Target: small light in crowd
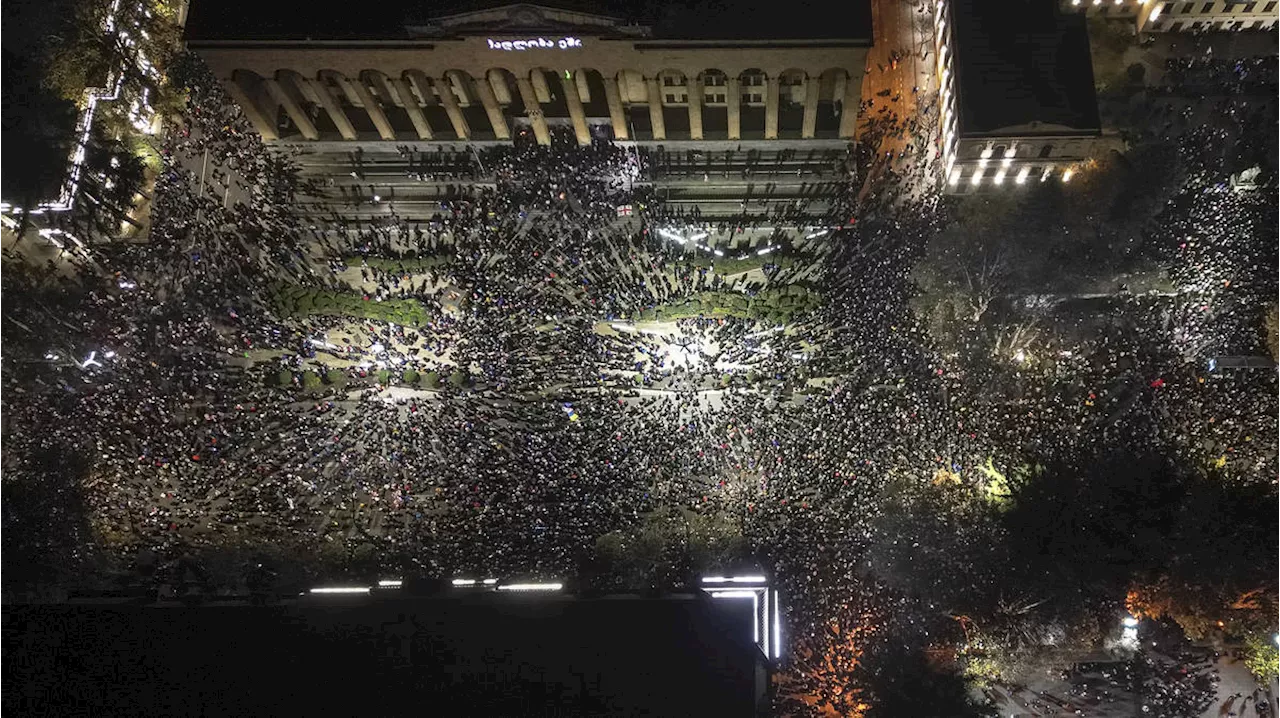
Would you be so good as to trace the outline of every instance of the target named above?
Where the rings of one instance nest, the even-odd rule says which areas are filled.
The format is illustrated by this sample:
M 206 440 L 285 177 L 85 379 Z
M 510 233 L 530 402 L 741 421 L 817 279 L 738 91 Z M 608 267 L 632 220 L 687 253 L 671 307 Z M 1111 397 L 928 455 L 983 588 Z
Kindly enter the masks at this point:
M 723 251 L 716 249 L 717 250 L 713 250 L 713 254 L 718 257 L 723 257 L 724 255 Z
M 1074 170 L 1069 169 L 1064 171 L 1061 178 L 1063 183 L 1069 182 L 1074 174 Z
M 371 591 L 369 587 L 322 587 L 320 588 L 312 588 L 309 593 L 316 594 L 367 594 Z
M 468 586 L 472 586 L 476 584 L 476 579 L 453 579 L 451 583 L 456 587 Z
M 699 232 L 690 237 L 690 241 L 700 241 L 710 236 L 709 233 L 703 232 Z
M 403 583 L 401 579 L 383 579 L 378 581 L 378 586 L 382 588 L 401 588 Z
M 1014 359 L 1019 362 L 1025 362 L 1027 358 L 1025 351 L 1020 348 L 1014 355 Z
M 1140 620 L 1132 616 L 1128 616 L 1123 619 L 1123 624 L 1125 627 L 1132 628 L 1138 626 Z
M 483 585 L 495 585 L 499 580 L 495 578 L 487 578 L 483 580 Z
M 517 583 L 498 586 L 498 590 L 507 591 L 558 591 L 563 588 L 563 584 L 559 583 Z
M 775 247 L 766 247 L 757 251 L 756 254 L 759 256 L 763 256 L 768 254 L 774 251 Z
M 104 353 L 104 358 L 110 359 L 115 357 L 116 353 L 113 351 L 108 351 Z

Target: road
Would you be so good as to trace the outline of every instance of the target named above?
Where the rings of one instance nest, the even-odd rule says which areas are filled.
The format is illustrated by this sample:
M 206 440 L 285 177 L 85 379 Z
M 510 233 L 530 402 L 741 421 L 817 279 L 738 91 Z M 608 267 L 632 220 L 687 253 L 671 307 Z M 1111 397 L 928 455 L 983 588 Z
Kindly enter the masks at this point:
M 929 97 L 932 86 L 932 3 L 925 0 L 914 2 L 899 0 L 874 0 L 872 4 L 874 43 L 867 57 L 867 72 L 863 79 L 862 100 L 873 104 L 864 114 L 866 119 L 878 118 L 880 109 L 887 107 L 904 119 L 915 116 L 919 109 L 919 103 Z M 910 141 L 909 135 L 901 139 L 889 137 L 882 143 L 881 153 L 891 150 L 897 153 Z M 893 67 L 891 55 L 896 52 L 900 58 L 897 67 Z M 865 131 L 865 123 L 860 123 L 859 132 Z M 888 97 L 878 96 L 887 89 Z

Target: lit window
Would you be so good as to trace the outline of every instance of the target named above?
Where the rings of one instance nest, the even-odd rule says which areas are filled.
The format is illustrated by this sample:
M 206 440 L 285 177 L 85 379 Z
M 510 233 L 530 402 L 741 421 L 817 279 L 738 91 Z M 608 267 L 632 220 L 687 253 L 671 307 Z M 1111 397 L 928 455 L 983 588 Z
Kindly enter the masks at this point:
M 1063 173 L 1061 178 L 1063 183 L 1069 182 L 1074 174 L 1074 170 L 1070 169 L 1066 169 Z
M 970 180 L 970 183 L 975 186 L 980 184 L 983 174 L 983 170 L 980 168 L 975 171 Z

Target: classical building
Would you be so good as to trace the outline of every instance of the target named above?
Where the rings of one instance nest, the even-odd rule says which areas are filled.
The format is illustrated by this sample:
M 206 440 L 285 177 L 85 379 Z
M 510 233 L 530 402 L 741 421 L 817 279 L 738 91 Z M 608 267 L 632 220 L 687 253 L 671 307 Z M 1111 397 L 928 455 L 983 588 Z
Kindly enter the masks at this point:
M 1068 181 L 1093 159 L 1122 146 L 1117 137 L 1102 131 L 1093 82 L 1089 41 L 1083 15 L 1061 13 L 1050 3 L 1019 3 L 1012 5 L 974 0 L 940 0 L 935 9 L 935 37 L 946 191 L 960 193 L 998 189 L 1040 181 Z
M 853 138 L 869 37 L 869 19 L 842 27 L 818 26 L 818 36 L 800 37 L 788 32 L 772 38 L 725 31 L 733 24 L 686 18 L 679 24 L 634 25 L 615 17 L 524 4 L 396 23 L 343 37 L 340 27 L 321 36 L 264 38 L 251 22 L 220 23 L 201 14 L 216 3 L 196 3 L 188 28 L 188 45 L 206 60 L 264 139 L 287 141 L 508 141 L 516 127 L 528 126 L 541 144 L 549 142 L 549 125 L 568 124 L 583 145 L 597 132 L 619 140 L 666 142 L 713 140 L 848 140 Z M 755 18 L 766 35 L 773 26 L 766 18 Z
M 669 209 L 710 218 L 791 217 L 789 221 L 764 223 L 812 234 L 810 218 L 824 217 L 849 175 L 843 163 L 855 132 L 867 51 L 871 43 L 870 4 L 864 0 L 838 4 L 799 0 L 784 5 L 768 0 L 740 0 L 721 10 L 695 4 L 634 21 L 608 15 L 609 2 L 552 0 L 560 8 L 523 4 L 478 9 L 486 0 L 459 0 L 468 11 L 407 18 L 397 3 L 375 4 L 341 17 L 272 6 L 245 8 L 247 0 L 207 0 L 193 4 L 187 28 L 188 47 L 201 55 L 265 140 L 294 154 L 304 175 L 322 180 L 326 190 L 299 209 L 328 217 L 335 202 L 351 218 L 376 219 L 392 211 L 401 218 L 428 219 L 457 191 L 459 175 L 480 183 L 493 181 L 476 148 L 511 142 L 518 133 L 547 145 L 555 133 L 585 145 L 597 138 L 618 140 L 646 158 L 648 180 Z M 771 230 L 763 237 L 712 233 L 708 243 L 755 246 Z
M 1278 0 L 1060 0 L 1062 9 L 1086 13 L 1091 16 L 1132 20 L 1138 32 L 1221 31 L 1268 30 L 1277 27 Z

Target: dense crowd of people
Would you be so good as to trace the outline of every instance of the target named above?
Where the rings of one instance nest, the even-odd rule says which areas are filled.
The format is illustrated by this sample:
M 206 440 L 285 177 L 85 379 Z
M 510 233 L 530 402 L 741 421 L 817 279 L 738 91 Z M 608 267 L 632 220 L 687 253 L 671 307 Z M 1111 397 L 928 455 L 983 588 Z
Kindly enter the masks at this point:
M 52 285 L 44 278 L 7 277 L 32 299 L 14 303 L 9 321 L 66 335 L 54 347 L 40 346 L 49 336 L 4 327 L 46 362 L 25 363 L 6 347 L 5 482 L 76 480 L 56 491 L 82 495 L 87 522 L 75 540 L 106 548 L 126 567 L 144 551 L 170 561 L 238 548 L 252 555 L 310 556 L 309 572 L 419 572 L 435 576 L 573 577 L 596 540 L 669 505 L 733 517 L 755 551 L 791 597 L 788 620 L 799 642 L 842 608 L 888 481 L 908 477 L 924 484 L 946 473 L 977 486 L 991 457 L 1004 466 L 1086 455 L 1100 444 L 1171 453 L 1240 481 L 1275 481 L 1275 372 L 1231 375 L 1206 369 L 1210 357 L 1262 353 L 1258 320 L 1275 288 L 1274 201 L 1228 191 L 1210 156 L 1275 115 L 1221 114 L 1222 124 L 1173 127 L 1161 140 L 1178 143 L 1189 178 L 1147 230 L 1166 246 L 1176 297 L 1128 297 L 1113 322 L 1037 363 L 1001 356 L 976 363 L 938 354 L 911 308 L 911 267 L 947 220 L 945 204 L 925 178 L 931 159 L 924 151 L 883 158 L 873 138 L 892 136 L 928 148 L 929 116 L 899 117 L 889 105 L 864 107 L 870 139 L 848 155 L 819 158 L 845 181 L 819 218 L 804 203 L 725 219 L 673 215 L 640 179 L 673 162 L 598 140 L 583 148 L 559 132 L 548 147 L 521 133 L 510 147 L 440 157 L 403 147 L 419 179 L 467 184 L 480 170 L 497 184 L 462 190 L 431 216 L 370 222 L 344 218 L 345 193 L 300 179 L 294 157 L 265 147 L 198 61 L 187 59 L 175 74 L 191 96 L 186 125 L 168 131 L 148 243 L 103 252 L 106 273 Z M 732 315 L 637 323 L 645 311 L 704 291 L 752 295 L 800 281 L 824 295 L 822 306 L 784 325 Z M 781 263 L 725 276 L 691 257 L 696 234 L 788 225 L 755 246 L 796 240 L 803 227 L 828 227 L 828 235 Z M 349 316 L 280 317 L 270 293 L 281 284 L 359 294 L 362 301 L 410 300 L 425 306 L 430 321 L 415 327 Z M 384 387 L 373 380 L 375 368 L 466 374 L 469 386 Z M 267 380 L 281 371 L 340 372 L 321 399 Z M 310 221 L 290 211 L 301 195 L 332 197 L 332 217 Z M 376 261 L 444 255 L 449 260 L 405 272 Z M 885 598 L 905 607 L 893 620 L 913 622 L 916 602 Z

